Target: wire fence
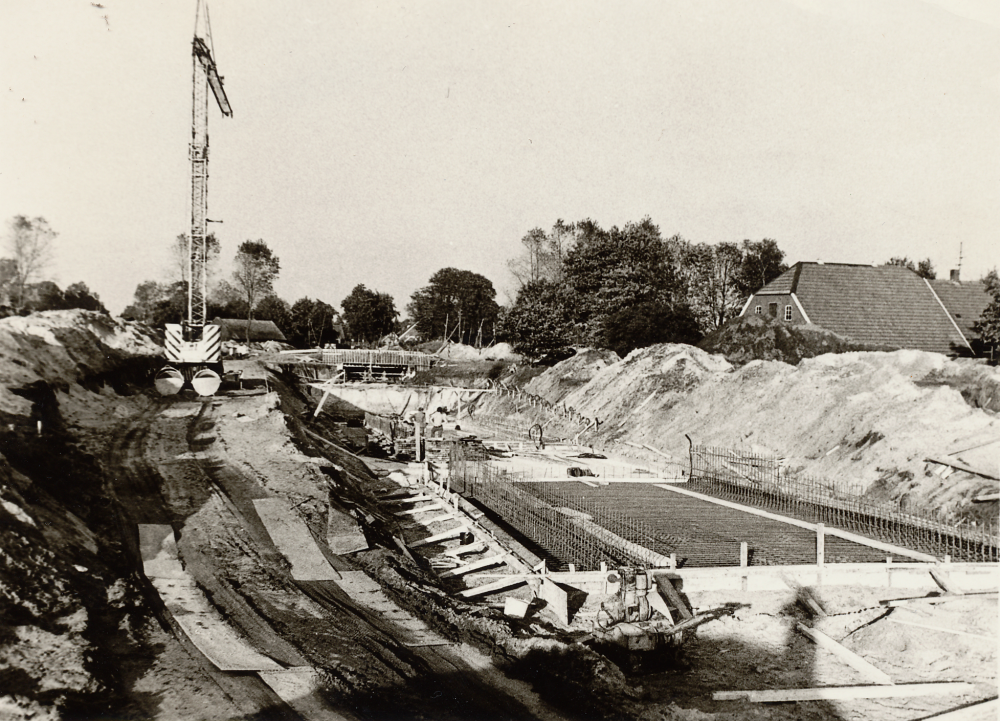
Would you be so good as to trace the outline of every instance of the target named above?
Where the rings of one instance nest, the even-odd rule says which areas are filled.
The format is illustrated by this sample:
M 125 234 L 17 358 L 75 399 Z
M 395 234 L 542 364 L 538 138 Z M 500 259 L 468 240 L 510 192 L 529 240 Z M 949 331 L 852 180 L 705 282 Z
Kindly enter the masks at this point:
M 996 562 L 1000 559 L 999 525 L 996 519 L 979 525 L 958 525 L 946 522 L 929 509 L 909 508 L 903 498 L 891 503 L 870 498 L 859 484 L 840 482 L 789 473 L 776 458 L 726 448 L 691 446 L 689 489 L 709 495 L 776 512 L 810 522 L 820 522 L 878 540 L 940 557 L 947 555 L 956 560 Z

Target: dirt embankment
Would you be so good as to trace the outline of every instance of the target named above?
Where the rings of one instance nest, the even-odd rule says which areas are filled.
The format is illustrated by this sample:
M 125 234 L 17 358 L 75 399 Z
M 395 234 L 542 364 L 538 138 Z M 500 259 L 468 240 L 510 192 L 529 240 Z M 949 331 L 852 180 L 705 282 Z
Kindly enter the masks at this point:
M 149 403 L 143 396 L 127 395 L 129 375 L 142 376 L 163 348 L 143 327 L 86 311 L 56 311 L 0 320 L 0 566 L 0 718 L 48 718 L 108 714 L 115 705 L 124 665 L 116 662 L 136 646 L 137 598 L 117 548 L 116 514 L 108 501 L 97 457 L 117 423 Z
M 696 444 L 727 447 L 788 458 L 786 466 L 809 476 L 854 483 L 915 505 L 935 508 L 959 517 L 972 512 L 971 498 L 996 489 L 996 481 L 956 470 L 941 477 L 943 466 L 926 464 L 928 458 L 951 460 L 997 476 L 1000 471 L 1000 423 L 995 412 L 1000 401 L 1000 370 L 972 361 L 912 350 L 828 354 L 806 359 L 795 366 L 778 361 L 753 361 L 737 369 L 721 357 L 687 345 L 664 344 L 637 350 L 618 362 L 595 361 L 592 353 L 572 358 L 544 372 L 525 387 L 526 391 L 600 421 L 599 430 L 583 433 L 581 442 L 660 463 L 663 458 L 626 444 L 648 444 L 685 461 L 688 455 L 687 433 Z M 514 412 L 515 398 L 495 397 L 483 404 L 483 412 L 513 414 L 527 426 L 550 419 L 551 412 L 535 407 Z M 564 428 L 557 419 L 550 422 L 551 435 L 579 433 L 579 428 Z

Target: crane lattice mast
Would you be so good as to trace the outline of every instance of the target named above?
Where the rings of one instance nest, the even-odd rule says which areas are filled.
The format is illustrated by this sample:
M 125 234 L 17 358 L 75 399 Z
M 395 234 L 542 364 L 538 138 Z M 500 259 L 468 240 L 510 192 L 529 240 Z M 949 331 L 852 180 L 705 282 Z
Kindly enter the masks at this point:
M 207 289 L 206 265 L 207 261 L 207 194 L 209 141 L 208 136 L 208 89 L 211 88 L 223 116 L 232 116 L 232 111 L 214 60 L 207 0 L 198 0 L 195 29 L 192 47 L 193 63 L 192 139 L 190 146 L 191 174 L 191 226 L 188 251 L 188 325 L 190 329 L 203 327 L 206 323 Z

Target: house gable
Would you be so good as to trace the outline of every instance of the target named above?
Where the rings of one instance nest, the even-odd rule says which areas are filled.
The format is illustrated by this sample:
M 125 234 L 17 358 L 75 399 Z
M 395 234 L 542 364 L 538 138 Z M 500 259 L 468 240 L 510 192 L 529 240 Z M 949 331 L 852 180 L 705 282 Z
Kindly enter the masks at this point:
M 814 324 L 856 341 L 874 345 L 916 349 L 951 354 L 968 345 L 966 340 L 928 284 L 912 270 L 897 266 L 880 266 L 800 262 L 756 293 L 744 314 L 752 313 L 757 305 L 766 305 L 770 297 L 787 295 L 798 301 L 809 320 Z M 800 322 L 794 312 L 792 322 Z

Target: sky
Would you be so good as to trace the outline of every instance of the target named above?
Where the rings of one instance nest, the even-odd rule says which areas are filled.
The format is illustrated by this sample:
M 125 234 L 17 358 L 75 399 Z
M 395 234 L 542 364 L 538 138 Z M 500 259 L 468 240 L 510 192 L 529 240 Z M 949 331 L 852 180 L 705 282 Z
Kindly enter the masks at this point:
M 962 278 L 971 280 L 1000 265 L 1000 3 L 972 0 L 743 0 L 555 1 L 443 0 L 416 2 L 210 0 L 215 57 L 235 114 L 229 119 L 210 107 L 209 213 L 227 264 L 243 239 L 264 239 L 282 261 L 276 292 L 290 302 L 307 295 L 338 306 L 357 283 L 393 295 L 398 310 L 444 266 L 470 270 L 491 279 L 503 304 L 517 293 L 507 266 L 530 229 L 590 218 L 606 228 L 649 216 L 665 235 L 706 243 L 774 238 L 788 261 L 882 263 L 892 256 L 931 259 L 941 278 L 962 259 Z M 191 44 L 196 0 L 5 0 L 0 6 L 0 65 L 6 90 L 0 103 L 0 218 L 43 216 L 58 233 L 51 277 L 63 287 L 82 280 L 117 314 L 129 303 L 139 282 L 169 278 L 171 241 L 189 229 L 191 88 Z

